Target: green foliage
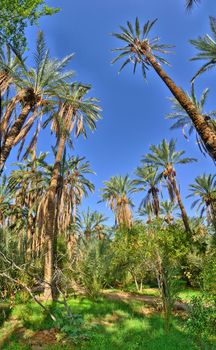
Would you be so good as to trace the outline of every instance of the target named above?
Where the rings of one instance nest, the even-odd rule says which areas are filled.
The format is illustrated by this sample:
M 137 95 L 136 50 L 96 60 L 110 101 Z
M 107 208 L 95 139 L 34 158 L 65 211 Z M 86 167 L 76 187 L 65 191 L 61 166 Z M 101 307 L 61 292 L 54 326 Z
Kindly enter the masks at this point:
M 109 268 L 111 257 L 111 252 L 109 249 L 110 242 L 106 239 L 99 240 L 92 238 L 94 239 L 90 239 L 84 240 L 80 247 L 79 255 L 74 267 L 75 273 L 75 277 L 80 284 L 84 287 L 86 292 L 90 297 L 95 298 L 99 296 L 102 289 L 106 283 L 108 283 Z
M 216 298 L 207 298 L 203 296 L 201 297 L 194 297 L 190 304 L 190 309 L 189 318 L 187 322 L 187 328 L 190 334 L 194 335 L 203 349 L 208 349 L 206 341 L 212 337 L 216 334 Z
M 22 51 L 26 46 L 25 29 L 29 24 L 32 25 L 36 23 L 41 16 L 47 15 L 51 15 L 58 12 L 60 10 L 57 8 L 51 8 L 47 6 L 44 0 L 0 0 L 0 41 L 1 45 L 4 43 L 8 43 L 16 50 Z
M 163 319 L 158 315 L 148 315 L 148 317 L 144 317 L 141 311 L 143 308 L 143 303 L 130 301 L 127 303 L 115 300 L 99 299 L 95 301 L 84 298 L 78 298 L 74 299 L 70 299 L 69 304 L 74 313 L 84 318 L 85 324 L 83 332 L 88 334 L 88 338 L 84 338 L 77 348 L 85 350 L 94 350 L 98 349 L 103 350 L 118 350 L 122 349 L 135 350 L 141 350 L 145 349 L 152 350 L 171 350 L 175 349 L 182 350 L 198 350 L 199 348 L 194 344 L 192 336 L 189 337 L 178 320 L 174 321 L 169 334 L 165 334 L 163 328 Z M 24 343 L 20 341 L 16 338 L 11 339 L 3 348 L 5 350 L 20 349 L 24 349 Z M 25 311 L 29 313 L 29 318 L 36 319 L 35 314 L 41 313 L 39 308 L 32 305 L 31 308 Z M 49 344 L 49 350 L 60 349 L 64 349 L 63 344 L 55 345 Z M 46 324 L 40 324 L 40 329 L 47 329 Z M 56 305 L 55 310 L 62 307 Z

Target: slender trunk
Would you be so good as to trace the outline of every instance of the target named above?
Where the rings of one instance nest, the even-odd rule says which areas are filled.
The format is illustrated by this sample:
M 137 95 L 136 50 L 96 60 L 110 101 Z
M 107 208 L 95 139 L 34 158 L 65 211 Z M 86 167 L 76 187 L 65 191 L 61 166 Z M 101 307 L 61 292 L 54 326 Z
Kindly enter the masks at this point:
M 32 256 L 33 239 L 34 229 L 34 219 L 32 213 L 30 213 L 28 214 L 27 231 L 27 245 L 26 254 L 27 260 L 30 260 Z
M 157 218 L 159 217 L 159 213 L 160 207 L 159 201 L 158 192 L 157 188 L 154 188 L 153 186 L 152 190 L 153 204 L 154 213 Z
M 181 210 L 182 218 L 185 228 L 186 232 L 191 233 L 191 231 L 187 214 L 181 198 L 180 192 L 176 182 L 176 180 L 174 176 L 171 176 L 170 179 L 170 181 L 173 187 L 174 192 L 176 196 L 180 210 Z
M 77 209 L 77 205 L 75 193 L 73 193 L 72 202 L 72 215 L 73 231 L 72 233 L 68 235 L 68 242 L 67 247 L 69 259 L 72 259 L 73 253 L 75 249 L 76 243 L 76 236 L 75 227 L 76 223 Z
M 167 86 L 171 92 L 190 117 L 194 125 L 196 130 L 207 149 L 212 158 L 216 161 L 216 133 L 210 126 L 203 115 L 199 113 L 197 109 L 188 96 L 184 92 L 182 89 L 177 86 L 174 82 L 161 67 L 154 56 L 145 45 L 141 50 L 142 54 L 145 56 L 159 76 Z
M 0 150 L 0 175 L 3 170 L 6 161 L 14 145 L 14 141 L 20 132 L 29 114 L 33 107 L 29 104 L 27 104 L 23 107 L 22 111 L 19 116 L 15 121 L 10 130 L 8 133 L 7 138 L 5 139 L 3 144 Z
M 50 184 L 47 195 L 47 213 L 45 237 L 45 254 L 44 277 L 45 284 L 44 293 L 44 298 L 47 300 L 53 298 L 54 269 L 54 265 L 56 253 L 55 234 L 55 215 L 56 209 L 55 200 L 58 182 L 58 179 L 60 167 L 60 163 L 62 159 L 66 140 L 66 136 L 62 135 L 59 141 L 58 148 L 52 173 L 51 181 Z

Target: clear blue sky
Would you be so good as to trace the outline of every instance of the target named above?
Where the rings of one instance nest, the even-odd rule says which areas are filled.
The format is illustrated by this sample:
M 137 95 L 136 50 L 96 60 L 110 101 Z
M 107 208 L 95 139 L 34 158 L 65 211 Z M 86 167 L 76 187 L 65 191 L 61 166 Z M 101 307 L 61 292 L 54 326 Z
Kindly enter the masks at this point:
M 189 44 L 188 40 L 204 34 L 210 31 L 208 17 L 210 15 L 216 16 L 215 0 L 206 0 L 189 15 L 185 12 L 184 7 L 185 0 L 111 0 L 107 1 L 97 0 L 50 0 L 47 4 L 63 8 L 60 13 L 51 17 L 43 18 L 40 22 L 40 26 L 44 31 L 47 43 L 52 56 L 60 58 L 72 52 L 76 53 L 70 67 L 77 72 L 76 79 L 84 83 L 89 83 L 93 85 L 92 94 L 100 99 L 103 110 L 103 119 L 98 124 L 96 132 L 88 137 L 88 141 L 80 140 L 75 143 L 74 154 L 85 155 L 98 175 L 93 178 L 96 188 L 96 193 L 83 203 L 85 208 L 88 204 L 93 209 L 99 209 L 112 218 L 112 213 L 106 208 L 105 204 L 98 204 L 98 189 L 102 187 L 102 182 L 117 174 L 132 174 L 143 154 L 148 151 L 149 144 L 157 144 L 164 138 L 177 138 L 178 149 L 185 149 L 188 156 L 198 158 L 198 164 L 177 166 L 177 175 L 185 205 L 189 210 L 191 202 L 185 199 L 189 183 L 198 175 L 204 172 L 214 172 L 215 169 L 210 159 L 204 158 L 195 144 L 194 137 L 190 138 L 189 142 L 185 140 L 180 130 L 174 132 L 169 130 L 170 122 L 163 117 L 170 112 L 170 104 L 168 100 L 170 93 L 153 71 L 149 73 L 147 83 L 143 79 L 141 74 L 132 75 L 132 67 L 127 68 L 118 76 L 118 65 L 111 66 L 110 62 L 113 57 L 111 50 L 121 43 L 109 34 L 118 30 L 118 25 L 124 25 L 127 20 L 133 21 L 137 15 L 142 23 L 158 17 L 158 21 L 152 33 L 160 36 L 162 42 L 176 45 L 174 53 L 168 57 L 173 67 L 167 69 L 172 78 L 182 87 L 186 90 L 190 89 L 190 79 L 201 63 L 188 62 L 195 53 L 194 48 Z M 206 87 L 211 88 L 206 111 L 216 108 L 216 90 L 214 85 L 216 72 L 212 71 L 198 80 L 197 95 Z M 39 143 L 39 150 L 47 150 L 54 142 L 47 133 L 42 132 Z M 34 27 L 26 31 L 31 51 L 34 45 L 37 28 Z M 141 196 L 136 194 L 135 203 L 139 202 Z M 10 160 L 14 160 L 14 151 Z

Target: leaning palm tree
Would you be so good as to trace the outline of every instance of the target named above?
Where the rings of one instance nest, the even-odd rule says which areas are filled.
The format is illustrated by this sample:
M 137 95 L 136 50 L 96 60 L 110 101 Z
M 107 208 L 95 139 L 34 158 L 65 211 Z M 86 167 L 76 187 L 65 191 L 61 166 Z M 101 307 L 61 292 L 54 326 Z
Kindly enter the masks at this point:
M 190 43 L 198 50 L 198 54 L 190 60 L 194 61 L 197 60 L 202 60 L 207 62 L 198 70 L 198 72 L 193 76 L 192 81 L 194 80 L 203 73 L 209 70 L 214 68 L 216 64 L 216 18 L 210 16 L 210 26 L 212 33 L 212 38 L 210 35 L 206 34 L 206 35 L 202 37 L 198 37 L 197 39 L 190 40 Z
M 128 175 L 124 176 L 112 176 L 109 181 L 104 181 L 104 187 L 101 191 L 101 201 L 107 202 L 110 208 L 115 214 L 115 221 L 118 226 L 122 226 L 131 227 L 132 223 L 132 208 L 133 204 L 132 202 L 131 195 L 135 190 L 134 184 L 132 180 L 130 180 Z
M 66 143 L 70 142 L 73 131 L 75 137 L 82 135 L 87 138 L 87 127 L 92 131 L 94 131 L 96 127 L 96 123 L 100 117 L 100 109 L 95 98 L 88 98 L 86 96 L 90 89 L 90 87 L 75 83 L 70 86 L 64 85 L 62 87 L 61 93 L 58 94 L 59 104 L 59 109 L 57 113 L 53 115 L 52 129 L 56 134 L 57 141 L 55 159 L 49 187 L 47 193 L 42 202 L 41 209 L 44 214 L 45 234 L 45 244 L 46 248 L 44 274 L 45 286 L 44 295 L 45 299 L 51 299 L 53 293 L 54 261 L 56 254 L 55 250 L 56 244 L 55 226 L 56 204 L 56 198 L 58 186 L 58 180 L 60 172 L 60 167 L 63 156 Z M 50 121 L 50 117 L 48 119 L 46 124 Z
M 0 127 L 1 131 L 0 160 L 0 172 L 2 171 L 5 163 L 13 147 L 21 141 L 25 141 L 26 137 L 33 125 L 35 121 L 48 106 L 53 107 L 58 87 L 74 74 L 70 71 L 66 72 L 64 71 L 65 67 L 69 62 L 73 56 L 73 53 L 60 61 L 56 60 L 51 60 L 49 57 L 49 52 L 46 48 L 42 32 L 39 32 L 36 48 L 35 59 L 35 65 L 33 69 L 26 66 L 24 61 L 19 62 L 21 67 L 18 73 L 10 71 L 13 78 L 13 83 L 16 89 L 16 94 L 8 104 L 2 118 Z
M 181 157 L 185 154 L 185 151 L 176 151 L 176 142 L 173 138 L 169 143 L 164 138 L 161 143 L 157 146 L 153 145 L 150 146 L 151 153 L 149 153 L 143 157 L 143 162 L 158 168 L 162 170 L 161 174 L 166 181 L 169 192 L 171 196 L 175 195 L 180 209 L 181 210 L 182 218 L 186 231 L 190 233 L 190 227 L 188 217 L 184 206 L 181 198 L 180 191 L 177 184 L 176 179 L 176 171 L 174 166 L 178 164 L 186 164 L 197 160 L 193 158 L 185 158 Z
M 192 206 L 192 208 L 197 207 L 198 210 L 200 210 L 201 217 L 203 216 L 204 212 L 206 212 L 209 223 L 212 223 L 216 230 L 216 175 L 208 174 L 210 175 L 203 174 L 203 175 L 196 177 L 194 182 L 195 183 L 190 185 L 189 189 L 191 193 L 188 197 L 193 197 L 191 198 L 197 197 L 197 199 L 193 201 Z
M 115 49 L 114 51 L 120 51 L 120 54 L 111 62 L 113 63 L 122 58 L 127 57 L 123 64 L 121 65 L 120 72 L 127 64 L 132 63 L 134 67 L 134 72 L 135 72 L 138 64 L 140 64 L 145 78 L 147 71 L 152 67 L 167 86 L 173 95 L 178 101 L 182 107 L 190 117 L 195 128 L 212 158 L 216 160 L 216 132 L 206 120 L 204 116 L 200 114 L 196 107 L 184 91 L 176 85 L 174 81 L 168 76 L 166 72 L 162 69 L 161 64 L 169 64 L 160 54 L 164 54 L 168 53 L 167 49 L 171 46 L 160 44 L 158 37 L 150 39 L 149 34 L 156 20 L 151 22 L 149 21 L 141 28 L 137 17 L 134 28 L 130 22 L 127 22 L 127 28 L 121 26 L 122 33 L 113 34 L 115 37 L 123 41 L 127 45 L 123 47 Z
M 159 216 L 160 206 L 159 193 L 159 189 L 158 187 L 161 180 L 161 176 L 158 172 L 158 168 L 155 168 L 151 166 L 147 166 L 143 165 L 142 167 L 138 167 L 135 172 L 135 173 L 137 177 L 134 181 L 134 185 L 137 186 L 139 191 L 147 191 L 146 195 L 142 200 L 140 204 L 140 208 L 145 207 L 146 207 L 147 204 L 151 206 L 154 213 L 157 218 Z
M 195 129 L 191 119 L 186 112 L 175 98 L 171 97 L 170 99 L 171 103 L 172 112 L 167 115 L 165 119 L 170 119 L 174 121 L 170 129 L 172 130 L 181 128 L 184 136 L 187 138 L 187 134 L 186 129 L 188 129 L 189 137 Z M 195 94 L 194 87 L 194 83 L 192 83 L 191 90 L 191 95 L 188 94 L 188 96 L 196 107 L 200 114 L 204 115 L 207 122 L 212 124 L 212 128 L 214 126 L 216 131 L 216 120 L 212 118 L 216 117 L 216 110 L 211 111 L 207 113 L 204 110 L 205 105 L 209 91 L 208 87 L 203 91 L 199 101 Z M 198 133 L 196 133 L 196 137 L 197 143 L 202 153 L 206 154 L 207 150 L 203 142 Z

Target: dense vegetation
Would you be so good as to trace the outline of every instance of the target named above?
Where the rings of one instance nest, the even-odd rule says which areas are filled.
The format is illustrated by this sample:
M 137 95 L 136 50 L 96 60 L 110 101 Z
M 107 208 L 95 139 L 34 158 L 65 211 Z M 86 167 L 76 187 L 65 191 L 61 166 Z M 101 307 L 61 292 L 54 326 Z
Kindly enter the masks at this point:
M 74 72 L 69 69 L 73 53 L 61 59 L 53 59 L 46 45 L 43 32 L 39 31 L 35 51 L 29 59 L 25 50 L 26 42 L 24 30 L 28 23 L 33 24 L 40 16 L 55 13 L 56 9 L 48 8 L 43 1 L 16 1 L 13 5 L 3 1 L 0 29 L 0 91 L 1 95 L 0 130 L 0 321 L 2 325 L 0 343 L 3 349 L 35 349 L 41 344 L 44 349 L 168 349 L 215 349 L 216 342 L 216 175 L 204 169 L 188 187 L 188 197 L 193 199 L 194 217 L 189 214 L 181 193 L 178 169 L 184 166 L 186 175 L 191 162 L 199 161 L 179 149 L 174 138 L 158 140 L 158 144 L 151 144 L 147 153 L 143 154 L 135 171 L 130 174 L 112 176 L 104 181 L 99 201 L 107 204 L 113 215 L 114 225 L 107 225 L 108 219 L 103 213 L 91 209 L 83 210 L 83 199 L 95 191 L 93 165 L 83 156 L 75 155 L 74 140 L 81 136 L 85 138 L 96 129 L 98 121 L 101 117 L 101 103 L 96 97 L 92 97 L 90 84 L 75 81 Z M 205 103 L 210 89 L 205 89 L 199 99 L 195 92 L 200 76 L 216 65 L 216 19 L 210 16 L 210 28 L 212 33 L 190 41 L 199 53 L 192 59 L 205 61 L 191 81 L 191 94 L 184 92 L 170 77 L 162 67 L 168 63 L 164 56 L 172 46 L 160 43 L 159 37 L 152 37 L 151 33 L 157 20 L 149 21 L 141 26 L 139 19 L 120 27 L 121 33 L 112 34 L 126 46 L 113 50 L 119 52 L 112 62 L 125 59 L 119 70 L 132 63 L 134 73 L 140 68 L 146 80 L 148 71 L 151 67 L 173 95 L 170 101 L 171 112 L 166 117 L 172 121 L 171 130 L 180 128 L 187 139 L 194 131 L 201 154 L 216 162 L 216 110 L 205 112 Z M 38 138 L 47 129 L 51 132 L 53 163 L 49 162 L 48 149 L 39 147 Z M 14 150 L 17 154 L 17 163 L 10 164 L 11 154 Z M 142 198 L 137 208 L 133 202 L 138 193 Z M 186 7 L 190 9 L 199 1 L 186 1 Z

